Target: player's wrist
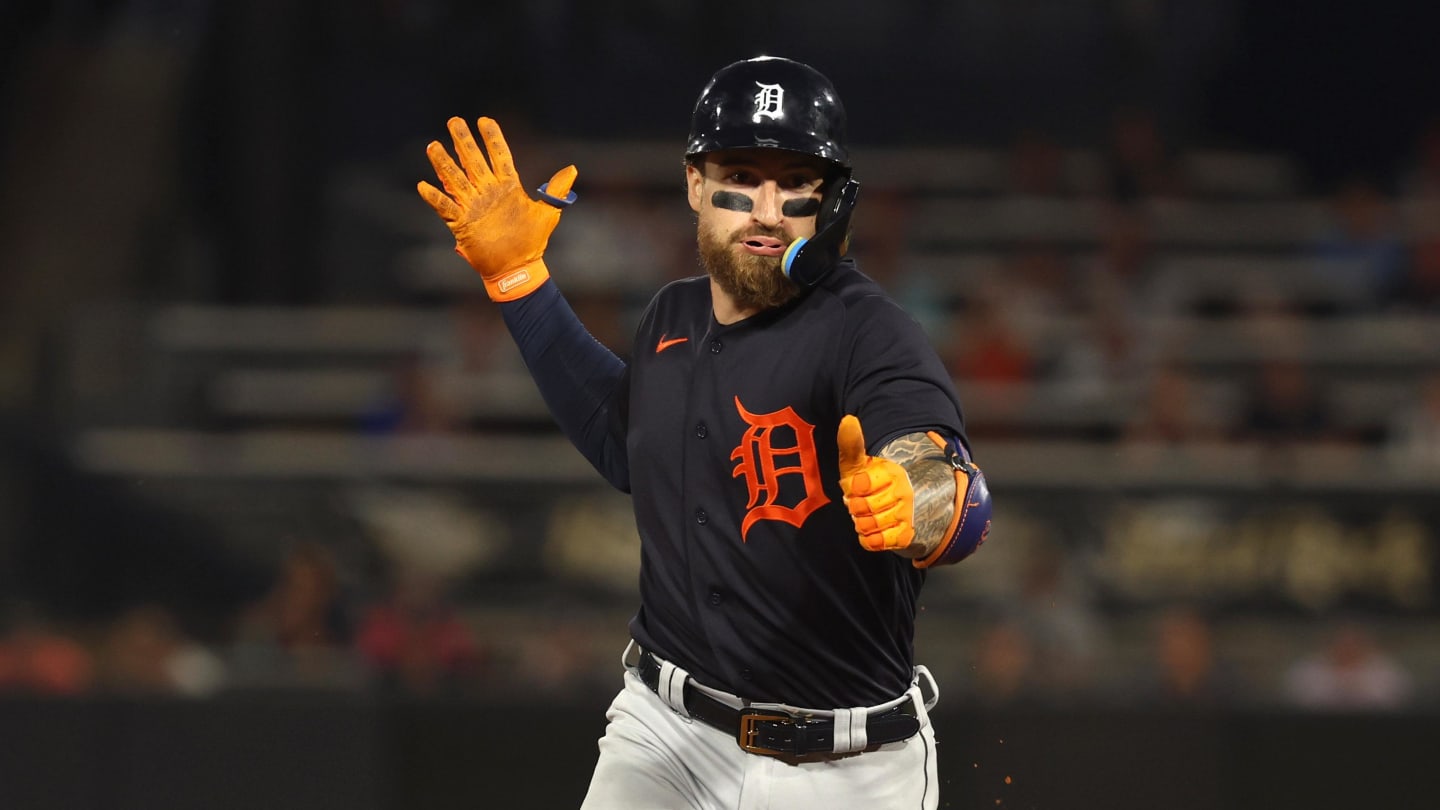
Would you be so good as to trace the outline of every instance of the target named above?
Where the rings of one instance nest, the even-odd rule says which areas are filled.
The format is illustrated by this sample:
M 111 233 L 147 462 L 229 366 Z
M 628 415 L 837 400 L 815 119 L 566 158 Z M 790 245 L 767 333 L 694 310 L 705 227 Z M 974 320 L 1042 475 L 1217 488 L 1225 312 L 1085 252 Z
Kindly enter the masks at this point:
M 542 286 L 549 277 L 548 269 L 542 257 L 493 276 L 482 276 L 487 292 L 492 300 L 498 302 L 514 301 L 526 297 Z

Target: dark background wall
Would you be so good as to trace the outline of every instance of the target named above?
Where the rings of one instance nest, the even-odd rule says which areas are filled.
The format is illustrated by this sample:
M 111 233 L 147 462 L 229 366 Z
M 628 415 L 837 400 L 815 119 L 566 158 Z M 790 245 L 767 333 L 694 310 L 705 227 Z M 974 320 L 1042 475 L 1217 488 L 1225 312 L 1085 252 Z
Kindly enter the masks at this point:
M 470 703 L 400 703 L 268 696 L 206 702 L 89 702 L 58 705 L 0 702 L 7 739 L 0 749 L 1 796 L 13 810 L 137 810 L 166 809 L 379 810 L 503 807 L 518 810 L 577 806 L 583 797 L 603 706 Z M 1184 810 L 1339 809 L 1360 805 L 1412 810 L 1434 807 L 1440 785 L 1428 756 L 1440 743 L 1440 726 L 1433 715 L 1383 717 L 1273 715 L 1265 712 L 981 711 L 953 708 L 937 713 L 942 806 L 1143 810 L 1159 805 Z

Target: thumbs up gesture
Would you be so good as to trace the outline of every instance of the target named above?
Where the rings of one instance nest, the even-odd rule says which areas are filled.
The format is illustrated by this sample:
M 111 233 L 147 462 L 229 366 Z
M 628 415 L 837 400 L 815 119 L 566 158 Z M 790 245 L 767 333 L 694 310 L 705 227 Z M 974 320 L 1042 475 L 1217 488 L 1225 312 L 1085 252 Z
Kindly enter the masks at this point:
M 844 495 L 844 502 L 851 514 L 862 546 L 871 552 L 908 548 L 914 536 L 914 492 L 909 476 L 899 463 L 885 458 L 868 455 L 862 428 L 857 417 L 847 414 L 839 424 L 838 435 L 840 484 Z

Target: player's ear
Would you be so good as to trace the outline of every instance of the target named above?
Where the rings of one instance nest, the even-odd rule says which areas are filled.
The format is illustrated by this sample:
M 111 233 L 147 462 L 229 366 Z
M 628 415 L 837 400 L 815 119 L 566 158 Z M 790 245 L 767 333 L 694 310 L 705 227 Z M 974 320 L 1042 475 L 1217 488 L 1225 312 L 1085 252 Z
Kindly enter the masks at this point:
M 685 163 L 687 192 L 689 203 L 693 211 L 699 214 L 702 198 L 702 190 L 704 179 L 702 166 L 693 161 Z

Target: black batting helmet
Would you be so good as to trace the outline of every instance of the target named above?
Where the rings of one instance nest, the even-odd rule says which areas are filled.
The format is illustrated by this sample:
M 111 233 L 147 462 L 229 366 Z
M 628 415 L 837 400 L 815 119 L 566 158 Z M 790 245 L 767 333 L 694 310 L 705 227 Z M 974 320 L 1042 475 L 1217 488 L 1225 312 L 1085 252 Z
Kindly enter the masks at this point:
M 782 149 L 820 157 L 848 170 L 850 166 L 846 140 L 846 113 L 832 84 L 823 74 L 803 63 L 780 57 L 762 56 L 729 64 L 715 73 L 702 91 L 693 111 L 685 156 L 689 158 L 717 150 L 754 147 Z

